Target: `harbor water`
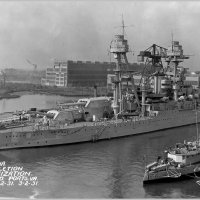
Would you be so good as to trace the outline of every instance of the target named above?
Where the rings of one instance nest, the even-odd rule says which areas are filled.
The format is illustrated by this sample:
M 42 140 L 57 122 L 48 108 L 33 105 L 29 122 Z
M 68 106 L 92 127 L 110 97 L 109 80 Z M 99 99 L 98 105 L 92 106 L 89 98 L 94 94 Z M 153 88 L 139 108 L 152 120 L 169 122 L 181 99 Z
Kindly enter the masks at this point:
M 145 164 L 151 162 L 157 158 L 165 148 L 171 147 L 176 143 L 194 139 L 196 135 L 196 129 L 195 125 L 191 125 L 182 127 L 127 137 L 108 140 L 92 143 L 86 143 L 71 145 L 67 145 L 39 148 L 19 149 L 15 149 L 0 151 L 0 165 L 3 161 L 7 167 L 23 167 L 23 171 L 31 172 L 32 176 L 37 177 L 38 183 L 35 185 L 21 185 L 17 184 L 11 185 L 1 185 L 0 179 L 0 198 L 10 197 L 21 198 L 200 198 L 200 187 L 196 182 L 198 178 L 169 183 L 162 183 L 143 186 L 142 182 Z M 37 107 L 44 108 L 53 107 L 56 101 L 66 100 L 66 97 L 39 95 L 25 95 L 18 99 L 0 100 L 0 106 L 1 112 L 10 111 L 9 109 L 21 110 L 29 107 Z M 36 97 L 37 103 L 29 105 Z M 23 107 L 18 106 L 23 104 Z
M 66 97 L 57 95 L 53 95 L 35 94 L 25 94 L 27 95 L 22 95 L 22 96 L 18 98 L 8 99 L 4 99 L 0 100 L 0 113 L 5 112 L 10 112 L 20 110 L 27 110 L 31 108 L 36 108 L 40 109 L 47 108 L 51 108 L 55 107 L 57 102 L 66 102 L 66 101 L 70 102 L 78 98 L 76 97 Z

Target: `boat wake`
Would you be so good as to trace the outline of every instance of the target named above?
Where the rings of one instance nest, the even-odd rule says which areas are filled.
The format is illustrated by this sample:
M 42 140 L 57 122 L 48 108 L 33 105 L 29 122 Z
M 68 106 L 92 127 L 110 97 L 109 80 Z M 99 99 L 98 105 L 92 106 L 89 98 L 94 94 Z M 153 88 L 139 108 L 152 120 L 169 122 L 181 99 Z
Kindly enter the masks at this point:
M 34 199 L 40 194 L 38 190 L 34 189 L 33 191 L 33 195 L 29 196 L 29 199 Z

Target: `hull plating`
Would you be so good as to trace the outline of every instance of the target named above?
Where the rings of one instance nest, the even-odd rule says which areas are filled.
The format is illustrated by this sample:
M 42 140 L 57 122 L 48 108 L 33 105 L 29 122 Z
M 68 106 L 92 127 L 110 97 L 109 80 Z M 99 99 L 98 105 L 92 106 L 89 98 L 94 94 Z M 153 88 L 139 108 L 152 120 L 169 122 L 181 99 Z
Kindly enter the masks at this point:
M 102 122 L 92 123 L 94 122 L 78 123 L 72 124 L 66 127 L 60 128 L 59 129 L 48 127 L 36 130 L 33 131 L 32 127 L 25 127 L 8 129 L 0 132 L 0 149 L 22 148 L 27 147 L 47 146 L 52 145 L 70 144 L 74 143 L 94 141 L 105 139 L 108 139 L 133 135 L 145 133 L 187 125 L 194 124 L 195 122 L 195 112 L 197 111 L 191 110 L 179 111 L 167 111 L 162 113 L 162 115 L 152 118 L 137 119 L 128 121 L 117 120 Z M 198 117 L 199 121 L 200 123 L 200 117 Z

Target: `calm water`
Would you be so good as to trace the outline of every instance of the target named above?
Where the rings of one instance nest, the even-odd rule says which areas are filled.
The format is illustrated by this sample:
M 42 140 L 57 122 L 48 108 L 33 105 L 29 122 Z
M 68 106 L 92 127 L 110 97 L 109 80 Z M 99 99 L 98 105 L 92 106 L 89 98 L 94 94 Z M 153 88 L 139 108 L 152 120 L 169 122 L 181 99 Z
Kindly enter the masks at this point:
M 87 143 L 72 145 L 65 145 L 53 147 L 37 148 L 0 151 L 0 161 L 5 161 L 7 166 L 23 166 L 24 171 L 31 171 L 33 175 L 38 177 L 38 186 L 21 186 L 17 185 L 9 186 L 0 186 L 0 197 L 36 198 L 158 198 L 200 198 L 200 186 L 195 183 L 199 179 L 194 179 L 170 183 L 156 184 L 143 187 L 142 181 L 144 170 L 145 156 L 148 162 L 153 161 L 160 153 L 164 148 L 172 146 L 177 142 L 181 142 L 185 139 L 189 140 L 194 138 L 196 134 L 194 125 L 184 127 L 124 138 L 102 141 L 94 143 Z
M 13 99 L 4 99 L 0 100 L 0 113 L 3 112 L 7 112 L 19 110 L 26 110 L 32 108 L 51 108 L 56 105 L 56 102 L 61 102 L 74 100 L 76 98 L 70 97 L 64 97 L 56 95 L 48 95 L 34 94 L 30 94 L 28 95 L 23 95 L 19 98 Z

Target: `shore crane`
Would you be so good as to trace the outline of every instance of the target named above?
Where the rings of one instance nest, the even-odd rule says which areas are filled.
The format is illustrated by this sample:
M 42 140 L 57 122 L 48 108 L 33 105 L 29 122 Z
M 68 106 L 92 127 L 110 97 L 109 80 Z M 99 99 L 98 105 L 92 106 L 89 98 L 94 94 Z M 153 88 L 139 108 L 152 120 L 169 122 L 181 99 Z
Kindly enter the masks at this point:
M 27 62 L 34 67 L 34 70 L 37 70 L 37 64 L 32 63 L 32 62 L 27 59 L 26 60 Z

